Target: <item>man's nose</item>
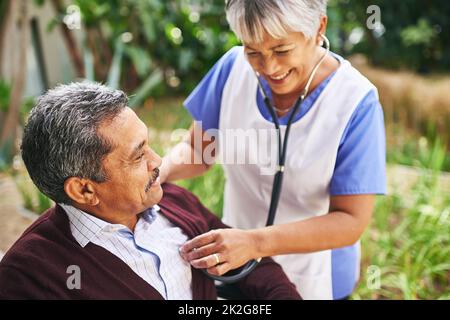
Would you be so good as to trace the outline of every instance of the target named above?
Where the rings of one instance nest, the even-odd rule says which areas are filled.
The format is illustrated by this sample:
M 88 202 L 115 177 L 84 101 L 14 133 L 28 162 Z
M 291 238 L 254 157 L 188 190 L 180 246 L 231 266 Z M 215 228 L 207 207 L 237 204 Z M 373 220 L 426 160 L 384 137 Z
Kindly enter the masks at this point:
M 156 152 L 152 151 L 151 152 L 151 158 L 149 162 L 148 160 L 148 169 L 149 171 L 153 171 L 156 168 L 160 167 L 162 163 L 162 159 Z

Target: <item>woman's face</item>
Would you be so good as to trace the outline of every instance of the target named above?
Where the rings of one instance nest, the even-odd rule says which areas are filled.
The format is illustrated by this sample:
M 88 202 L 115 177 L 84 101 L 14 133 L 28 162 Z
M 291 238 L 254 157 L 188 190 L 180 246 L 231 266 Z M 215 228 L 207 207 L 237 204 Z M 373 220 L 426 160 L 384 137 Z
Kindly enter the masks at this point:
M 319 53 L 315 38 L 308 39 L 301 32 L 290 32 L 286 37 L 279 39 L 274 38 L 266 33 L 261 43 L 244 43 L 245 52 L 248 60 L 254 70 L 267 80 L 271 88 L 273 93 L 280 95 L 293 94 L 298 94 L 303 88 L 313 67 L 318 61 L 317 57 Z

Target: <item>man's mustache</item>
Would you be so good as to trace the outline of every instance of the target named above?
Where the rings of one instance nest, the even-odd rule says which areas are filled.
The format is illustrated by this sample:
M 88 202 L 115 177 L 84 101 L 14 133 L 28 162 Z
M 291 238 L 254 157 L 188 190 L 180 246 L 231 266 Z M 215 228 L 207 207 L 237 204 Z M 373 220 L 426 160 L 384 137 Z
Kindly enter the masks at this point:
M 146 192 L 150 189 L 151 186 L 156 180 L 159 176 L 160 171 L 159 168 L 155 168 L 153 171 L 153 173 L 151 179 L 150 179 L 148 184 L 145 189 L 145 193 Z

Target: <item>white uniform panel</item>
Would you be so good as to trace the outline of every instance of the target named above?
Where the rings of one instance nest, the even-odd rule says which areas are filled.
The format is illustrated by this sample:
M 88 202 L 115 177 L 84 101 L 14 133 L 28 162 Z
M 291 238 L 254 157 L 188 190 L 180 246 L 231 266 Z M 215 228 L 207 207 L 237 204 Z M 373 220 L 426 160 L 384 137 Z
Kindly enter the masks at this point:
M 219 162 L 223 162 L 226 178 L 224 201 L 224 222 L 232 226 L 245 229 L 263 227 L 266 221 L 269 207 L 273 180 L 273 169 L 276 162 L 278 144 L 274 134 L 274 125 L 262 116 L 256 103 L 257 80 L 241 49 L 223 91 L 219 124 Z M 283 184 L 275 224 L 285 223 L 327 214 L 329 207 L 329 185 L 333 174 L 338 148 L 343 133 L 354 111 L 359 103 L 374 86 L 344 59 L 338 70 L 308 112 L 291 126 Z M 331 258 L 331 250 L 305 254 L 295 254 L 275 257 L 305 299 L 332 299 Z M 282 138 L 286 126 L 281 126 Z M 235 143 L 241 137 L 240 143 Z

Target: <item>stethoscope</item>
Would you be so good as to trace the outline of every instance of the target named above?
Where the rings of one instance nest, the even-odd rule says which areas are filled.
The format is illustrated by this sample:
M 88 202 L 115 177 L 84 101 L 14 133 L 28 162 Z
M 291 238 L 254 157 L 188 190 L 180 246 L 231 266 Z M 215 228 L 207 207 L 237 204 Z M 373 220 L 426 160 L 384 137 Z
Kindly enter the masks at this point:
M 325 35 L 321 34 L 326 46 L 326 51 L 314 68 L 302 93 L 295 103 L 293 110 L 290 114 L 286 127 L 283 144 L 281 141 L 281 132 L 278 117 L 263 87 L 258 73 L 256 73 L 259 88 L 263 96 L 265 105 L 267 108 L 272 118 L 277 132 L 278 148 L 278 160 L 277 171 L 274 177 L 273 185 L 270 204 L 266 226 L 271 226 L 273 224 L 281 192 L 285 163 L 288 139 L 292 122 L 307 94 L 310 86 L 315 75 L 320 66 L 324 61 L 330 50 L 330 45 L 329 41 Z M 215 280 L 228 284 L 234 283 L 246 277 L 258 264 L 262 258 L 258 258 L 248 262 L 243 266 L 241 271 L 237 274 L 229 276 L 218 276 L 209 274 L 205 269 L 201 269 L 207 276 Z

